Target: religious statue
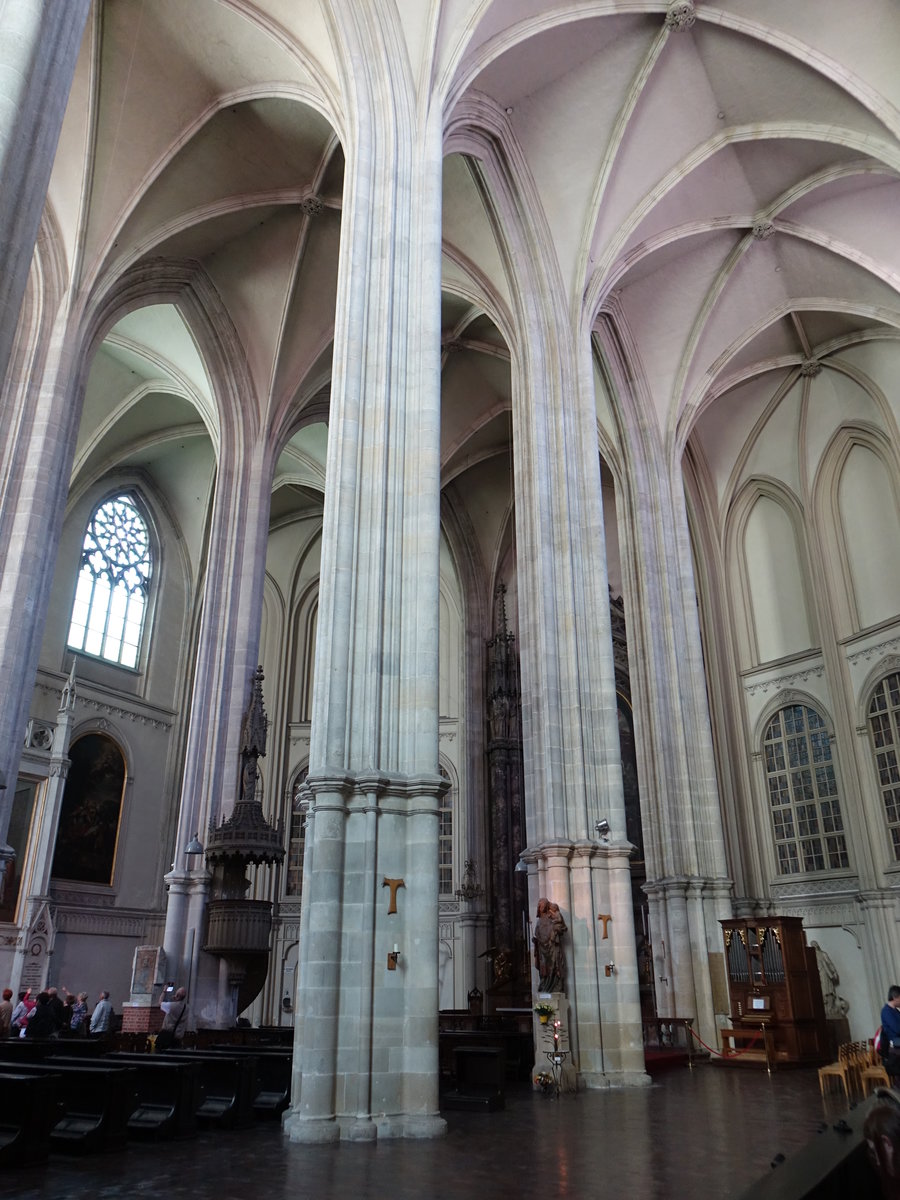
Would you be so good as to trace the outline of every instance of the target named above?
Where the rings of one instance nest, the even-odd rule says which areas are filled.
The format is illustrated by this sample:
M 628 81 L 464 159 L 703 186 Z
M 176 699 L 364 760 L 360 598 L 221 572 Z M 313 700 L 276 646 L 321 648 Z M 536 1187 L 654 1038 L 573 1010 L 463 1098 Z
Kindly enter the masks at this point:
M 537 916 L 533 937 L 534 953 L 534 962 L 539 978 L 539 991 L 544 992 L 565 992 L 566 963 L 562 942 L 562 935 L 567 931 L 567 927 L 560 913 L 559 906 L 544 897 L 538 901 Z
M 839 1019 L 847 1016 L 849 1008 L 849 1002 L 837 995 L 837 986 L 840 982 L 840 978 L 834 963 L 829 954 L 821 947 L 817 941 L 812 941 L 811 948 L 815 951 L 819 972 L 826 1019 Z

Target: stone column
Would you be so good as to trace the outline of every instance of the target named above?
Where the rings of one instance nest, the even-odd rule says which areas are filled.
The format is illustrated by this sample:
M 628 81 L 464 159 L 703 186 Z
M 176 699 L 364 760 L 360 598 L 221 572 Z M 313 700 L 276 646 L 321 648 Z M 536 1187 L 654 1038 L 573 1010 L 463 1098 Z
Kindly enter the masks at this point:
M 23 346 L 19 366 L 29 377 L 16 380 L 11 356 L 61 127 L 91 0 L 0 0 L 0 410 L 8 416 L 0 425 L 0 769 L 10 785 L 0 796 L 0 871 L 11 854 L 6 837 L 25 724 L 30 703 L 67 492 L 80 409 L 74 381 L 78 368 L 66 343 L 65 318 L 55 310 L 60 297 L 45 295 L 36 298 L 45 311 L 37 335 L 40 345 Z
M 556 265 L 541 262 L 542 244 L 524 232 L 515 256 L 523 277 L 516 281 L 522 331 L 514 394 L 513 419 L 522 712 L 528 842 L 523 858 L 537 868 L 529 876 L 532 918 L 540 895 L 558 903 L 575 940 L 572 949 L 577 970 L 588 975 L 568 990 L 572 1048 L 588 1086 L 648 1083 L 642 1064 L 642 1037 L 631 896 L 623 901 L 618 874 L 620 859 L 628 855 L 619 737 L 597 425 L 589 329 L 576 334 L 569 323 L 569 300 L 557 291 Z M 623 969 L 597 980 L 596 912 L 589 907 L 592 892 L 614 908 Z M 609 823 L 610 836 L 603 850 L 595 828 L 602 818 Z M 618 1016 L 603 1024 L 600 1005 Z
M 42 347 L 39 377 L 26 380 L 0 394 L 0 411 L 21 413 L 21 419 L 0 424 L 0 768 L 10 785 L 0 793 L 0 868 L 12 852 L 5 843 L 25 729 L 33 689 L 67 494 L 79 414 L 72 374 L 76 372 L 67 344 L 62 320 L 48 333 L 49 344 Z
M 164 941 L 169 976 L 176 974 L 182 984 L 193 978 L 196 991 L 191 1000 L 194 1017 L 200 1025 L 216 1027 L 232 1016 L 220 1011 L 221 988 L 217 963 L 200 954 L 209 879 L 203 855 L 188 856 L 183 852 L 196 832 L 202 845 L 211 821 L 218 823 L 230 814 L 238 793 L 240 769 L 240 728 L 257 662 L 271 490 L 271 460 L 263 440 L 241 447 L 241 439 L 226 432 L 221 444 L 207 560 L 178 819 L 175 835 L 173 869 L 166 877 L 169 893 Z
M 91 0 L 0 0 L 0 384 L 5 377 L 62 123 Z
M 332 0 L 327 10 L 339 26 L 348 71 L 344 83 L 351 128 L 345 147 L 346 165 L 308 785 L 315 796 L 312 868 L 304 883 L 304 908 L 309 910 L 309 930 L 300 945 L 300 993 L 305 1012 L 294 1043 L 299 1070 L 285 1127 L 292 1140 L 309 1142 L 439 1134 L 437 1041 L 438 799 L 445 785 L 438 772 L 438 707 L 441 144 L 440 104 L 421 113 L 410 86 L 404 39 L 390 7 Z M 396 969 L 388 969 L 388 955 L 398 946 Z
M 695 1016 L 699 1036 L 715 1045 L 714 999 L 710 955 L 721 953 L 722 941 L 718 920 L 730 916 L 730 892 L 721 807 L 718 794 L 685 501 L 679 466 L 666 471 L 660 448 L 653 443 L 633 460 L 641 502 L 631 502 L 634 560 L 640 576 L 641 605 L 634 608 L 629 630 L 636 723 L 642 730 L 642 745 L 638 748 L 648 885 L 657 884 L 665 903 L 669 986 L 666 999 L 676 1007 L 665 1015 Z

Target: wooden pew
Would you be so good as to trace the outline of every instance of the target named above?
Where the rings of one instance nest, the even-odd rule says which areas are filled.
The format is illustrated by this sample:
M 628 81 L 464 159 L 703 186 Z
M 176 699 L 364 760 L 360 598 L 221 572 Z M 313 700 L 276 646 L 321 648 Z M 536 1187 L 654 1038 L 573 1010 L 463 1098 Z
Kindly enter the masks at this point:
M 193 1063 L 198 1068 L 198 1093 L 194 1114 L 197 1124 L 225 1128 L 245 1128 L 253 1123 L 253 1083 L 255 1072 L 255 1058 L 251 1055 L 211 1053 L 197 1050 L 172 1050 L 150 1055 L 135 1055 L 117 1052 L 107 1058 L 128 1063 L 151 1061 L 161 1064 Z
M 257 1058 L 251 1053 L 234 1053 L 199 1050 L 170 1050 L 154 1056 L 165 1061 L 191 1061 L 200 1065 L 200 1103 L 196 1111 L 197 1123 L 232 1129 L 249 1127 L 254 1120 L 253 1101 Z
M 292 1050 L 271 1046 L 244 1047 L 226 1046 L 212 1046 L 208 1052 L 249 1055 L 256 1059 L 252 1105 L 256 1118 L 278 1118 L 289 1107 L 292 1072 Z
M 86 1153 L 116 1150 L 124 1147 L 127 1139 L 127 1122 L 138 1101 L 135 1083 L 135 1072 L 124 1065 L 76 1060 L 65 1062 L 55 1057 L 52 1062 L 18 1064 L 15 1071 L 21 1075 L 54 1078 L 57 1094 L 62 1106 L 50 1132 L 50 1149 L 71 1153 Z
M 136 1138 L 151 1139 L 179 1139 L 194 1136 L 197 1131 L 197 1112 L 202 1101 L 200 1064 L 187 1061 L 169 1061 L 158 1055 L 134 1054 L 119 1052 L 108 1055 L 106 1061 L 122 1062 L 135 1069 L 138 1103 L 128 1122 L 129 1135 Z
M 780 1154 L 767 1174 L 741 1195 L 740 1200 L 847 1200 L 851 1198 L 877 1197 L 882 1194 L 877 1177 L 869 1159 L 862 1132 L 866 1117 L 879 1098 L 873 1096 L 829 1124 L 804 1147 L 781 1160 Z
M 25 1166 L 45 1162 L 49 1154 L 51 1129 L 63 1112 L 59 1097 L 59 1076 L 49 1072 L 37 1073 L 26 1073 L 0 1066 L 0 1166 Z

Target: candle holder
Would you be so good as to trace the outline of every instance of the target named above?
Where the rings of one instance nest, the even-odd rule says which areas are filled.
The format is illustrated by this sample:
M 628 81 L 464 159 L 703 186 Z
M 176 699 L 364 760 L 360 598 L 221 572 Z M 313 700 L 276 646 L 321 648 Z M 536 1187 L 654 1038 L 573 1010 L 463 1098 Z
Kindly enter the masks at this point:
M 560 1048 L 560 1032 L 562 1028 L 562 1022 L 558 1019 L 553 1022 L 553 1048 L 544 1052 L 549 1064 L 551 1081 L 548 1087 L 542 1087 L 545 1093 L 558 1098 L 561 1092 L 562 1074 L 565 1062 L 569 1055 L 569 1051 Z

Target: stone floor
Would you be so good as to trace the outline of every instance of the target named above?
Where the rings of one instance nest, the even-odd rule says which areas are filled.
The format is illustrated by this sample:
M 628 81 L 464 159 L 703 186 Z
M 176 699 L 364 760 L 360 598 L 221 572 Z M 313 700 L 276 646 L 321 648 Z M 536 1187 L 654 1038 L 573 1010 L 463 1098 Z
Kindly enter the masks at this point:
M 822 1104 L 815 1070 L 784 1071 L 771 1076 L 753 1069 L 704 1066 L 668 1071 L 647 1089 L 571 1094 L 550 1100 L 526 1088 L 508 1091 L 505 1110 L 493 1113 L 447 1112 L 447 1137 L 425 1142 L 402 1141 L 310 1147 L 288 1143 L 277 1124 L 262 1124 L 243 1132 L 205 1132 L 193 1140 L 175 1144 L 130 1144 L 125 1151 L 103 1157 L 69 1158 L 53 1155 L 48 1165 L 0 1173 L 0 1195 L 23 1200 L 112 1200 L 136 1196 L 199 1200 L 303 1200 L 307 1197 L 394 1200 L 491 1200 L 495 1198 L 606 1197 L 633 1200 L 717 1200 L 738 1195 L 768 1170 L 776 1153 L 789 1154 L 814 1137 L 823 1119 L 835 1120 L 846 1107 L 836 1100 Z

